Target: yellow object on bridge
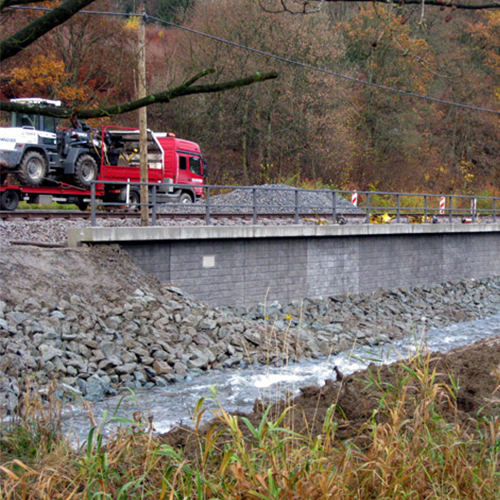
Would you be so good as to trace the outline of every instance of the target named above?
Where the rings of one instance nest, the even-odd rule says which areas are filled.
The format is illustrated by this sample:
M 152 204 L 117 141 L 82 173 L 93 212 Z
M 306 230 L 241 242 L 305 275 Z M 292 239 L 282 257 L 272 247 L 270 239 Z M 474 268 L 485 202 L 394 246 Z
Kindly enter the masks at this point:
M 395 217 L 396 216 L 391 216 L 387 213 L 380 215 L 370 214 L 369 219 L 370 223 L 373 224 L 386 224 L 391 223 L 391 222 Z

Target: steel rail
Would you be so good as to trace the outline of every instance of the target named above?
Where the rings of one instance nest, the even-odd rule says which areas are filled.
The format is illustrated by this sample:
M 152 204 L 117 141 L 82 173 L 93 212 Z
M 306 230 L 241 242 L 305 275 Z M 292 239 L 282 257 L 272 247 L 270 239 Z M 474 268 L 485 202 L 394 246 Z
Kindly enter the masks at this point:
M 26 221 L 59 219 L 68 220 L 86 220 L 91 218 L 91 213 L 87 211 L 83 212 L 79 211 L 59 210 L 43 211 L 45 210 L 20 210 L 16 211 L 0 211 L 0 220 L 8 221 L 11 220 L 28 220 Z M 131 219 L 140 218 L 140 212 L 136 210 L 132 211 L 112 211 L 96 212 L 96 218 L 103 219 Z M 173 212 L 157 213 L 157 219 L 205 219 L 205 211 L 202 212 Z M 226 212 L 222 213 L 212 212 L 211 214 L 212 218 L 245 219 L 251 219 L 254 214 L 250 212 L 246 214 Z M 294 219 L 295 213 L 291 212 L 289 213 L 259 213 L 259 218 L 274 219 Z M 330 212 L 317 213 L 304 213 L 298 214 L 302 217 L 312 218 L 317 216 L 324 217 L 331 217 Z M 345 217 L 364 217 L 364 214 L 341 214 Z
M 53 210 L 49 211 L 39 210 L 20 210 L 16 211 L 0 211 L 0 221 L 13 221 L 18 220 L 23 221 L 76 220 L 91 220 L 91 212 L 85 211 Z M 258 219 L 289 219 L 291 224 L 297 224 L 297 216 L 305 222 L 310 222 L 320 225 L 333 223 L 333 217 L 329 211 L 321 212 L 312 213 L 308 212 L 268 213 L 258 213 Z M 140 211 L 105 211 L 96 213 L 96 218 L 104 220 L 113 219 L 140 219 Z M 170 219 L 174 220 L 183 219 L 205 219 L 205 213 L 182 212 L 156 213 L 156 219 Z M 253 213 L 218 213 L 212 211 L 210 215 L 214 219 L 253 219 Z M 343 213 L 339 211 L 336 220 L 336 224 L 343 224 L 354 219 L 365 221 L 366 217 L 365 213 Z M 441 222 L 449 219 L 449 214 L 434 214 L 428 216 L 428 223 L 432 223 L 432 217 L 435 222 Z M 470 220 L 463 220 L 467 213 L 457 210 L 453 215 L 453 219 L 465 222 L 470 222 Z M 424 217 L 421 212 L 399 214 L 400 218 L 409 219 L 416 217 Z M 385 215 L 394 218 L 392 222 L 396 223 L 397 212 L 386 212 Z M 484 214 L 483 218 L 488 218 L 488 214 Z

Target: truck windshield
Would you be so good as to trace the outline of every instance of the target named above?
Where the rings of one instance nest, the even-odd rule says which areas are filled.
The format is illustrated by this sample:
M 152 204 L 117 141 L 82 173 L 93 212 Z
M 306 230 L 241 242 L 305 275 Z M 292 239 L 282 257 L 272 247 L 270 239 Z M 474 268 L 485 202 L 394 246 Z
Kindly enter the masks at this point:
M 38 124 L 38 116 L 30 114 L 22 113 L 19 114 L 15 112 L 12 115 L 12 127 L 24 127 L 37 128 Z
M 37 130 L 49 132 L 56 133 L 56 121 L 55 117 L 44 116 L 35 114 L 23 113 L 17 113 L 15 111 L 12 115 L 12 127 L 24 127 L 33 128 Z
M 189 168 L 191 172 L 192 173 L 196 175 L 202 175 L 203 170 L 202 167 L 201 159 L 198 157 L 190 157 L 189 162 Z

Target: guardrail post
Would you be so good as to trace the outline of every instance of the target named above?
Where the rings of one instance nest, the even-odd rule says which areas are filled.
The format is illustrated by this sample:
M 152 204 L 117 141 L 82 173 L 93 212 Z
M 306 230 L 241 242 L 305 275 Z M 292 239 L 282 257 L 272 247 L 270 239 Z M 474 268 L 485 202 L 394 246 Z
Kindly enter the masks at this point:
M 210 225 L 211 220 L 210 211 L 210 187 L 207 187 L 206 190 L 205 202 L 206 208 L 205 221 L 206 225 Z
M 253 204 L 253 224 L 256 225 L 257 223 L 257 203 L 256 190 L 255 186 L 252 190 Z
M 493 221 L 496 222 L 497 205 L 497 200 L 495 197 L 493 200 Z
M 152 201 L 151 199 L 152 205 L 152 225 L 156 227 L 157 221 L 157 184 L 153 184 L 152 195 Z
M 400 195 L 398 192 L 397 197 L 397 213 L 396 222 L 399 223 L 400 223 Z
M 428 196 L 426 195 L 424 195 L 424 222 L 427 223 L 428 211 Z
M 299 224 L 299 192 L 298 188 L 295 188 L 294 199 L 295 197 L 294 204 L 295 202 L 294 213 L 294 222 L 295 224 Z
M 332 212 L 333 220 L 333 224 L 336 224 L 337 222 L 337 195 L 336 191 L 332 191 L 333 207 Z
M 96 226 L 96 184 L 94 180 L 91 184 L 91 226 Z
M 451 194 L 449 197 L 449 223 L 452 224 L 453 222 L 453 197 Z
M 369 223 L 370 221 L 370 193 L 367 193 L 366 196 L 366 223 Z

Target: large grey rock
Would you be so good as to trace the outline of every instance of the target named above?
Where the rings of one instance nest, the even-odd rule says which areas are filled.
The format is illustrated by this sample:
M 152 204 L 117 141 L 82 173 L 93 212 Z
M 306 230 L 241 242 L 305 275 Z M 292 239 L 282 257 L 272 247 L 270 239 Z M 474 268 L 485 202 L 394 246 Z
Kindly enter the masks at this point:
M 107 395 L 116 395 L 116 390 L 112 388 L 110 384 L 101 379 L 98 375 L 93 375 L 85 380 L 81 378 L 77 378 L 77 385 L 80 390 L 86 399 L 92 402 L 96 402 L 104 400 Z
M 42 344 L 44 345 L 40 345 L 39 350 L 42 355 L 41 362 L 42 364 L 46 364 L 47 362 L 52 360 L 53 358 L 62 356 L 63 352 L 63 351 L 54 347 L 50 345 Z

